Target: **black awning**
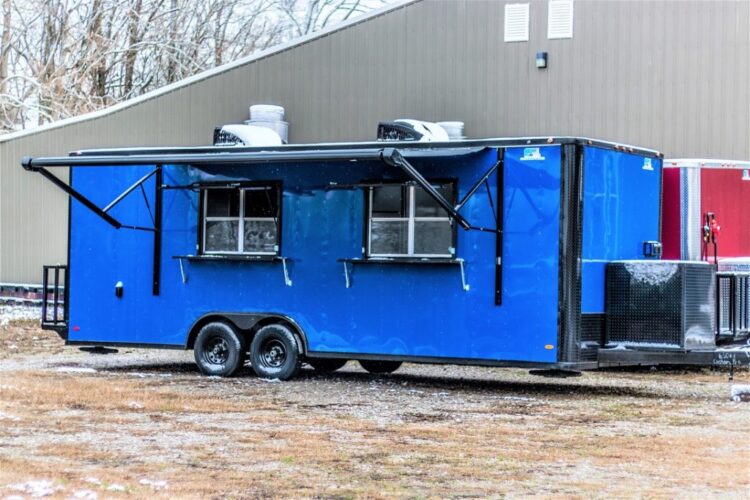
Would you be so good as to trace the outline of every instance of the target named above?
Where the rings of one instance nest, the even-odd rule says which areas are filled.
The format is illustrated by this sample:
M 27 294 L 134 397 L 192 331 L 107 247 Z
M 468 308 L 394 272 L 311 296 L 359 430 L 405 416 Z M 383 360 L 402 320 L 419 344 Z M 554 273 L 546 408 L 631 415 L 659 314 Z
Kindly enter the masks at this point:
M 82 167 L 168 165 L 202 166 L 211 165 L 228 165 L 283 162 L 287 163 L 325 161 L 373 161 L 382 160 L 396 150 L 392 148 L 365 148 L 363 149 L 336 149 L 238 152 L 192 153 L 143 154 L 135 149 L 131 155 L 127 150 L 122 150 L 121 154 L 103 155 L 77 155 L 54 157 L 23 157 L 21 163 L 26 170 L 36 170 L 46 167 Z M 413 149 L 401 151 L 401 156 L 409 158 L 449 158 L 477 153 L 487 149 L 483 147 L 474 147 L 470 148 L 455 148 Z

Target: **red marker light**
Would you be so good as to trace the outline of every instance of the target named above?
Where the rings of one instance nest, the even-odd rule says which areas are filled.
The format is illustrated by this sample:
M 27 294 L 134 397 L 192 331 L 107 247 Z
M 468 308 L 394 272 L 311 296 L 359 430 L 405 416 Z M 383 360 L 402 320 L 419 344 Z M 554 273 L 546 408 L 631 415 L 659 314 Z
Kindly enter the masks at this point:
M 73 331 L 80 331 L 80 326 L 76 325 L 77 326 L 73 326 Z

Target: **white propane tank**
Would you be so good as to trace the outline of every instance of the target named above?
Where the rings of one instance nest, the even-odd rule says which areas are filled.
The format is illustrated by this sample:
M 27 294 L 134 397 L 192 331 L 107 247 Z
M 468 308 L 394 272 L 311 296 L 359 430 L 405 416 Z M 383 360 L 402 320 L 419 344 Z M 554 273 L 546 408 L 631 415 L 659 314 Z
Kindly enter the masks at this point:
M 446 132 L 451 140 L 462 140 L 466 138 L 464 134 L 464 122 L 458 121 L 442 121 L 437 123 L 437 125 L 441 126 Z
M 249 112 L 250 120 L 256 121 L 281 121 L 284 119 L 285 109 L 281 106 L 265 104 L 258 104 L 249 106 Z

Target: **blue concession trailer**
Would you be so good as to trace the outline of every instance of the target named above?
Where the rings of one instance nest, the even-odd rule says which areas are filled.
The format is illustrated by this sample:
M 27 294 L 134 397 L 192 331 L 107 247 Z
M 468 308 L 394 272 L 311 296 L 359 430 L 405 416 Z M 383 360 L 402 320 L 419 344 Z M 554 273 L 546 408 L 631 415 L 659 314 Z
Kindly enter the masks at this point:
M 680 332 L 674 342 L 639 337 L 647 324 L 628 323 L 629 312 L 607 304 L 608 266 L 614 262 L 643 278 L 632 282 L 657 287 L 677 274 L 661 268 L 672 265 L 659 260 L 662 155 L 654 151 L 575 137 L 487 139 L 444 143 L 387 142 L 299 145 L 264 148 L 226 147 L 134 149 L 80 151 L 64 157 L 24 158 L 22 167 L 42 174 L 70 195 L 68 265 L 45 267 L 44 327 L 57 330 L 68 344 L 192 349 L 203 373 L 231 376 L 248 360 L 259 376 L 293 378 L 303 361 L 322 371 L 336 370 L 348 360 L 357 360 L 370 372 L 392 372 L 404 361 L 578 370 L 610 365 L 649 362 L 709 362 L 715 358 L 711 288 L 697 299 L 698 317 L 674 327 L 699 339 L 691 345 Z M 53 167 L 70 167 L 69 186 L 50 173 Z M 640 265 L 659 267 L 659 272 L 638 270 Z M 614 321 L 607 321 L 608 308 L 618 313 Z M 625 293 L 624 305 L 637 303 Z

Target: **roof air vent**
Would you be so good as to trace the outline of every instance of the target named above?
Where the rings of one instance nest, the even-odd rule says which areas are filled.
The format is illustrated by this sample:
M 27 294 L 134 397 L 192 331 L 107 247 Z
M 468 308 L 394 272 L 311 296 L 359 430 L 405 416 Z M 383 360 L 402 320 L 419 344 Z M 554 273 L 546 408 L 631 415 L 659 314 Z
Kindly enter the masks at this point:
M 225 125 L 222 127 L 217 127 L 214 131 L 214 146 L 252 146 L 256 147 L 271 146 L 278 146 L 282 145 L 282 140 L 278 133 L 269 128 L 250 125 Z
M 378 132 L 377 136 L 378 140 L 391 141 L 441 142 L 446 142 L 450 140 L 447 132 L 439 125 L 434 123 L 409 119 L 400 119 L 388 122 L 380 122 L 378 125 Z

